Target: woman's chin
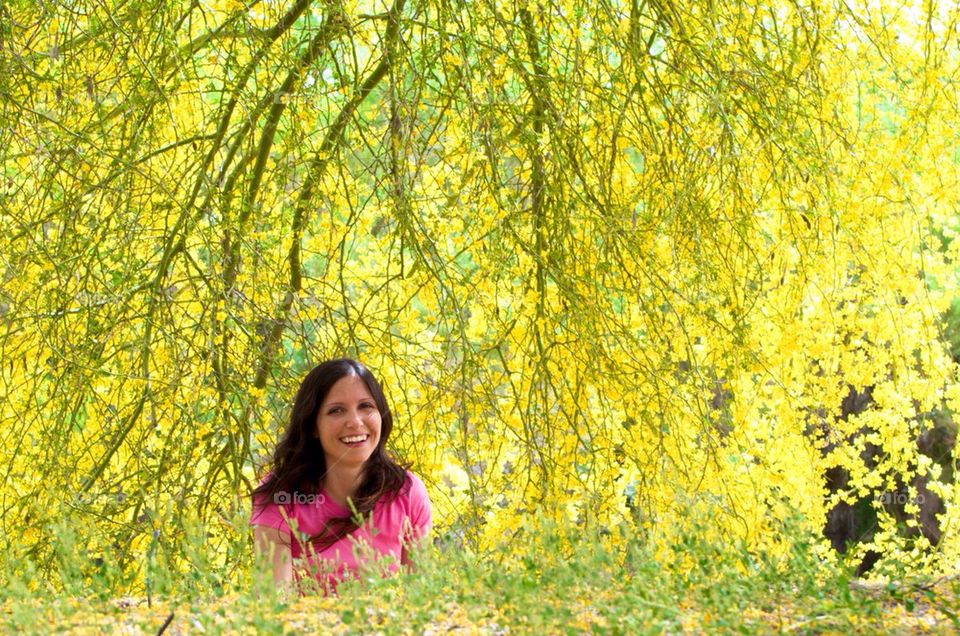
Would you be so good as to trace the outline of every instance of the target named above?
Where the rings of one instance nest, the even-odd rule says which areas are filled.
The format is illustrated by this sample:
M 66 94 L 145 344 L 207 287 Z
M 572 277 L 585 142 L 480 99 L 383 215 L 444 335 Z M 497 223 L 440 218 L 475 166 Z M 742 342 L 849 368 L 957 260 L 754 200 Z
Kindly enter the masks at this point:
M 327 458 L 328 469 L 354 469 L 362 467 L 373 453 L 371 452 L 357 452 L 359 449 L 350 449 L 336 456 Z

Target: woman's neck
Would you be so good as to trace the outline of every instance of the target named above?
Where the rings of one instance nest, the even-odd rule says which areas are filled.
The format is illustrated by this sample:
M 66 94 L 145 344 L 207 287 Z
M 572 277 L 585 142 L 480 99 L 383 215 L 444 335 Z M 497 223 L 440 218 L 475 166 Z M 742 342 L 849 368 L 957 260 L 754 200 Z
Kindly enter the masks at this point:
M 323 479 L 323 488 L 327 495 L 336 503 L 346 508 L 350 508 L 347 504 L 347 497 L 354 498 L 362 480 L 362 466 L 359 466 L 354 469 L 343 467 L 338 467 L 334 470 L 328 470 Z

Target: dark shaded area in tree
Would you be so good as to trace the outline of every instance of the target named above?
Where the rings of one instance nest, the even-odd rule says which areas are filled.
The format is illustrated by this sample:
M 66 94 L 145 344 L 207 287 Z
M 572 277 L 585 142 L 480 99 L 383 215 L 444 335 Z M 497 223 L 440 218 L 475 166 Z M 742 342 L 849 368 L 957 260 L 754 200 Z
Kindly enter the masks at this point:
M 828 513 L 823 533 L 839 553 L 844 554 L 854 545 L 871 541 L 876 531 L 878 522 L 876 503 L 880 505 L 896 519 L 901 536 L 909 538 L 925 537 L 933 546 L 937 546 L 941 538 L 941 529 L 937 516 L 945 510 L 943 500 L 929 489 L 929 474 L 916 474 L 910 484 L 916 491 L 915 499 L 910 495 L 908 487 L 898 479 L 898 486 L 894 491 L 874 492 L 851 503 L 839 502 Z M 941 467 L 941 482 L 953 483 L 955 472 L 953 453 L 957 430 L 956 423 L 945 413 L 937 412 L 927 417 L 933 425 L 923 431 L 917 441 L 919 452 Z M 873 387 L 869 386 L 860 391 L 851 386 L 841 405 L 840 421 L 867 411 L 873 403 Z M 850 471 L 841 467 L 833 467 L 826 472 L 826 483 L 830 493 L 840 492 L 850 488 Z M 874 470 L 883 451 L 882 447 L 865 441 L 859 457 L 868 470 Z M 858 577 L 871 570 L 883 555 L 869 549 L 855 570 Z M 857 438 L 869 433 L 864 427 L 842 442 L 855 445 Z M 828 441 L 821 451 L 825 455 L 835 448 L 837 443 Z M 908 513 L 905 506 L 914 502 L 920 510 L 914 515 Z M 912 518 L 916 525 L 907 525 Z

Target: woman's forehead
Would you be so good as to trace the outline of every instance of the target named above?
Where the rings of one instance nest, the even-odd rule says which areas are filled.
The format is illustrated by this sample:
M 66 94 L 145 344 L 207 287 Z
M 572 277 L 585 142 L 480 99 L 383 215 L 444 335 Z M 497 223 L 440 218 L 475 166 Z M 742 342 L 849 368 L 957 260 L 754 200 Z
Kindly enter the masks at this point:
M 333 384 L 327 394 L 324 403 L 336 401 L 366 398 L 371 398 L 373 397 L 367 385 L 361 377 L 355 374 L 351 374 L 343 377 Z

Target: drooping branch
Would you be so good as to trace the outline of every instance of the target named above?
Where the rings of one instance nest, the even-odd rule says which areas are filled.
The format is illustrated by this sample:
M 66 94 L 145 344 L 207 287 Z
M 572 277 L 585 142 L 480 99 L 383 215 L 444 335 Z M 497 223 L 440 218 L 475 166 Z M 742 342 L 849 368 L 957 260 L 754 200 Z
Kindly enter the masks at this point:
M 545 224 L 545 200 L 546 176 L 544 155 L 539 146 L 543 133 L 548 110 L 545 96 L 547 92 L 546 82 L 547 72 L 542 62 L 532 17 L 526 6 L 519 9 L 526 46 L 535 73 L 529 84 L 533 105 L 531 115 L 533 126 L 534 138 L 530 144 L 532 157 L 531 196 L 531 208 L 533 219 L 536 256 L 536 282 L 539 298 L 537 314 L 539 319 L 543 317 L 546 271 L 544 260 L 546 251 Z M 539 345 L 542 350 L 542 341 Z
M 347 26 L 345 17 L 338 7 L 327 19 L 322 27 L 312 40 L 307 50 L 294 68 L 290 71 L 278 90 L 272 94 L 281 97 L 275 100 L 265 122 L 258 144 L 249 185 L 241 205 L 237 228 L 238 233 L 242 235 L 256 207 L 265 168 L 275 137 L 280 119 L 288 106 L 288 101 L 282 97 L 292 94 L 294 87 L 298 85 L 305 70 L 314 63 L 321 53 Z M 235 283 L 239 266 L 239 243 L 233 243 L 229 249 L 224 277 L 224 290 L 228 295 Z
M 102 474 L 109 462 L 136 424 L 150 394 L 150 366 L 152 335 L 157 309 L 163 296 L 160 292 L 175 256 L 183 250 L 190 226 L 198 220 L 203 212 L 203 208 L 194 212 L 193 205 L 205 178 L 206 172 L 218 151 L 229 124 L 238 98 L 235 93 L 221 119 L 213 142 L 199 170 L 199 174 L 187 204 L 183 206 L 180 216 L 167 238 L 159 265 L 148 287 L 149 294 L 140 355 L 140 373 L 145 382 L 133 412 L 123 423 L 106 451 L 80 487 L 81 494 L 87 492 Z M 312 0 L 300 0 L 277 24 L 270 32 L 272 38 L 254 57 L 241 74 L 239 85 L 243 87 L 271 43 L 286 31 L 309 5 Z
M 384 39 L 384 52 L 378 64 L 370 73 L 340 112 L 334 123 L 328 131 L 310 164 L 306 179 L 298 197 L 291 227 L 291 244 L 288 254 L 289 288 L 279 308 L 272 328 L 260 348 L 260 361 L 252 384 L 258 389 L 264 387 L 291 308 L 296 295 L 302 288 L 302 278 L 300 256 L 300 239 L 309 222 L 309 215 L 314 189 L 324 175 L 330 160 L 343 138 L 343 134 L 355 111 L 385 76 L 394 61 L 395 42 L 399 36 L 399 21 L 406 0 L 397 0 L 388 13 L 388 24 Z
M 155 272 L 154 287 L 159 289 L 167 275 L 173 259 L 185 247 L 185 240 L 193 225 L 200 219 L 207 208 L 210 194 L 199 208 L 194 209 L 195 202 L 204 184 L 210 182 L 208 171 L 222 144 L 239 101 L 240 94 L 252 75 L 275 41 L 288 30 L 309 6 L 313 0 L 300 0 L 268 31 L 267 40 L 257 51 L 240 73 L 233 89 L 231 97 L 227 103 L 220 118 L 212 143 L 199 168 L 191 193 L 165 243 L 159 266 Z M 236 136 L 243 137 L 260 115 L 271 99 L 265 98 L 254 113 L 248 118 Z M 222 176 L 233 155 L 231 152 L 225 160 L 219 171 Z

